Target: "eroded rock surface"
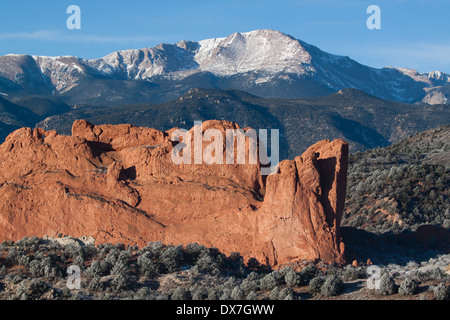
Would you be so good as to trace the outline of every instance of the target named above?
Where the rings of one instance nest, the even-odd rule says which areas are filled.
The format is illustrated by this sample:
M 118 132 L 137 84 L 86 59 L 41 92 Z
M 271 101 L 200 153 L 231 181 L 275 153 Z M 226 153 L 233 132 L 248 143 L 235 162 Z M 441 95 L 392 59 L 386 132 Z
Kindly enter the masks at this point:
M 298 259 L 322 259 L 328 262 L 343 262 L 344 246 L 340 238 L 340 223 L 345 197 L 348 144 L 341 140 L 319 142 L 312 146 L 301 156 L 280 162 L 279 173 L 264 178 L 260 173 L 260 164 L 174 164 L 170 155 L 177 142 L 171 140 L 171 130 L 166 132 L 126 125 L 105 125 L 95 126 L 83 120 L 78 120 L 73 124 L 72 136 L 62 136 L 53 131 L 47 132 L 41 129 L 22 128 L 10 134 L 0 148 L 0 241 L 21 239 L 25 236 L 55 236 L 61 233 L 75 237 L 92 236 L 99 243 L 107 242 L 145 245 L 150 241 L 178 244 L 197 242 L 206 246 L 213 246 L 228 254 L 234 251 L 239 252 L 246 258 L 255 257 L 261 262 L 274 266 Z M 226 121 L 208 121 L 203 123 L 202 131 L 213 128 L 222 131 L 239 128 L 237 124 Z M 209 144 L 203 141 L 203 149 Z

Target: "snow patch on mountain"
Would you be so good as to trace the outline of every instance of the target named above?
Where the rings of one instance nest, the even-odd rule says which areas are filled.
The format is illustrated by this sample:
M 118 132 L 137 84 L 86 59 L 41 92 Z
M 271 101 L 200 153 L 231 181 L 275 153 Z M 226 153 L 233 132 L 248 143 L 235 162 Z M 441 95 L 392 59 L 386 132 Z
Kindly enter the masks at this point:
M 199 64 L 202 71 L 208 71 L 218 75 L 225 76 L 241 73 L 260 71 L 264 71 L 271 74 L 282 73 L 288 73 L 303 74 L 315 71 L 311 64 L 311 56 L 300 43 L 300 42 L 280 32 L 271 30 L 259 30 L 245 33 L 235 33 L 225 38 L 217 38 L 205 40 L 199 42 L 200 46 L 195 56 L 195 61 Z

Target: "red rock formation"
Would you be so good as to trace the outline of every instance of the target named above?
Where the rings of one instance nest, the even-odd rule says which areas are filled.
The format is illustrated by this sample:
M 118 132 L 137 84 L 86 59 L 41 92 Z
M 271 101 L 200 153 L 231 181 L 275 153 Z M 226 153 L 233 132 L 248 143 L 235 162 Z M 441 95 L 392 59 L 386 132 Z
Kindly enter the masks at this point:
M 197 242 L 206 246 L 213 246 L 228 254 L 234 251 L 240 252 L 245 258 L 254 257 L 273 266 L 297 259 L 322 259 L 327 262 L 343 260 L 343 244 L 340 239 L 339 227 L 345 198 L 348 145 L 341 140 L 322 141 L 312 146 L 300 157 L 280 162 L 278 174 L 270 175 L 265 182 L 260 173 L 260 165 L 174 164 L 171 159 L 171 153 L 176 143 L 170 139 L 170 133 L 127 125 L 107 125 L 95 126 L 83 120 L 74 122 L 71 136 L 62 136 L 53 131 L 45 132 L 41 129 L 22 128 L 10 134 L 0 148 L 0 241 L 21 239 L 25 236 L 54 236 L 60 233 L 77 237 L 93 236 L 98 243 L 105 242 L 145 245 L 150 241 L 178 244 Z M 225 121 L 208 121 L 203 123 L 202 130 L 213 128 L 222 131 L 239 128 L 236 124 Z

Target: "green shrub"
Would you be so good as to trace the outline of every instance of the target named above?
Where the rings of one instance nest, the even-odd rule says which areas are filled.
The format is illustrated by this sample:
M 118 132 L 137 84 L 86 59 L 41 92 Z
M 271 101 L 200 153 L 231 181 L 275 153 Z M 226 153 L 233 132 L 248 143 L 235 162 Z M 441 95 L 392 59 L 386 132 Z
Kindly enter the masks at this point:
M 294 271 L 294 270 L 290 270 L 286 272 L 285 278 L 285 282 L 288 286 L 293 287 L 297 287 L 301 285 L 303 281 L 302 280 L 301 274 Z
M 92 261 L 90 266 L 85 270 L 85 274 L 89 277 L 94 277 L 98 276 L 100 277 L 104 275 L 103 272 L 101 264 L 98 260 L 93 260 L 95 261 Z
M 277 286 L 273 288 L 270 293 L 270 300 L 279 300 L 279 294 L 281 290 L 281 289 Z
M 147 287 L 143 287 L 137 291 L 134 296 L 134 299 L 137 300 L 151 300 L 151 290 Z
M 258 300 L 258 294 L 254 291 L 252 291 L 247 295 L 246 300 Z
M 335 275 L 330 275 L 332 276 L 328 276 L 323 284 L 320 289 L 320 293 L 325 296 L 336 296 L 340 294 L 343 290 L 344 286 L 343 282 L 339 277 Z
M 245 297 L 245 292 L 239 287 L 241 286 L 235 286 L 232 292 L 231 293 L 231 298 L 234 300 L 243 300 Z
M 446 286 L 445 283 L 440 283 L 439 285 L 435 287 L 433 291 L 435 300 L 449 300 L 450 298 L 450 287 Z
M 96 275 L 90 280 L 90 281 L 87 287 L 88 290 L 92 292 L 99 292 L 103 290 L 104 290 L 104 285 L 101 281 L 101 280 L 100 276 Z
M 379 283 L 379 288 L 375 290 L 378 294 L 383 295 L 392 295 L 396 293 L 397 293 L 397 287 L 393 278 L 386 272 L 384 272 L 381 276 Z
M 128 270 L 128 266 L 126 261 L 118 259 L 114 265 L 110 273 L 111 275 L 126 274 Z
M 262 278 L 260 282 L 260 284 L 261 290 L 268 291 L 273 290 L 278 284 L 276 280 L 274 278 L 272 274 L 268 274 Z
M 142 250 L 149 252 L 152 258 L 157 259 L 161 258 L 160 257 L 163 253 L 166 247 L 161 241 L 156 241 L 158 242 L 151 242 Z
M 204 273 L 213 275 L 217 275 L 221 273 L 220 272 L 219 266 L 216 260 L 208 253 L 206 253 L 201 256 L 197 261 L 197 262 L 195 266 L 195 270 L 200 273 Z
M 351 281 L 361 279 L 365 279 L 367 276 L 366 270 L 364 268 L 360 267 L 358 267 L 358 268 L 351 265 L 347 265 L 344 270 L 343 277 L 346 281 Z
M 406 277 L 402 282 L 398 290 L 399 293 L 403 295 L 414 295 L 418 290 L 418 285 L 416 281 L 408 277 Z
M 114 291 L 119 292 L 124 291 L 129 289 L 131 283 L 129 277 L 122 273 L 119 273 L 111 282 L 111 287 Z
M 172 300 L 191 300 L 192 298 L 191 292 L 181 287 L 177 287 L 172 294 L 171 299 Z
M 30 280 L 25 280 L 21 282 L 16 291 L 16 295 L 19 299 L 24 300 L 37 300 L 41 298 L 47 291 L 49 287 L 42 279 L 38 278 Z
M 308 282 L 314 278 L 318 275 L 319 275 L 319 271 L 316 266 L 312 265 L 308 265 L 300 271 L 301 278 L 305 280 L 304 281 Z
M 286 288 L 281 289 L 278 295 L 278 299 L 281 300 L 294 300 L 294 291 L 290 288 L 286 287 Z
M 201 286 L 197 288 L 196 289 L 192 296 L 192 300 L 204 300 L 208 298 L 208 290 L 206 287 L 202 286 Z
M 309 281 L 309 291 L 312 293 L 320 293 L 322 287 L 325 282 L 325 279 L 322 277 L 320 276 L 316 276 L 318 277 L 315 277 Z
M 248 276 L 247 278 L 243 280 L 240 287 L 244 292 L 248 293 L 252 291 L 256 291 L 259 290 L 259 280 L 254 279 L 250 279 Z
M 152 258 L 150 253 L 143 253 L 138 257 L 137 262 L 139 269 L 139 271 L 141 275 L 149 278 L 153 277 L 158 274 L 158 267 L 157 263 L 153 262 Z
M 190 264 L 191 265 L 195 265 L 200 256 L 207 251 L 206 247 L 202 246 L 197 243 L 191 243 L 185 246 L 185 255 L 186 263 Z
M 281 286 L 286 284 L 285 281 L 285 276 L 287 269 L 281 271 L 277 270 L 272 271 L 271 276 L 272 274 L 272 278 L 276 281 L 277 285 Z
M 179 246 L 173 246 L 166 248 L 160 257 L 160 263 L 162 267 L 162 272 L 167 273 L 172 273 L 181 270 L 184 260 L 183 250 L 181 245 Z
M 219 300 L 220 298 L 220 292 L 214 287 L 212 287 L 208 289 L 208 300 Z

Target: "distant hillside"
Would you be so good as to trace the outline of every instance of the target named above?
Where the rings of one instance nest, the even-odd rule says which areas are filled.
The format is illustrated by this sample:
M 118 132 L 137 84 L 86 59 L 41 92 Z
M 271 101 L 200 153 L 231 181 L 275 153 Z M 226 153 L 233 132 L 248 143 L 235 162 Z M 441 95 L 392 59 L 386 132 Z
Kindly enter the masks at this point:
M 37 115 L 40 119 L 44 119 L 50 116 L 61 114 L 67 112 L 71 110 L 70 106 L 62 102 L 55 99 L 51 99 L 40 97 L 28 96 L 30 97 L 21 98 L 14 101 L 15 104 L 25 107 Z
M 346 207 L 342 225 L 361 228 L 371 232 L 380 233 L 390 231 L 415 230 L 419 225 L 430 224 L 450 228 L 450 126 L 446 125 L 417 134 L 385 148 L 377 148 L 363 152 L 358 152 L 350 156 Z
M 35 127 L 36 123 L 40 122 L 49 116 L 61 114 L 70 111 L 71 107 L 66 104 L 55 99 L 31 96 L 24 98 L 17 99 L 12 102 L 0 96 L 0 140 L 2 143 L 8 135 L 15 130 L 22 127 Z
M 34 126 L 37 122 L 41 120 L 37 115 L 27 108 L 17 105 L 5 99 L 0 96 L 0 141 L 4 142 L 3 141 L 9 133 L 21 127 L 30 126 Z
M 294 157 L 301 154 L 306 148 L 320 140 L 342 138 L 349 142 L 351 152 L 386 146 L 415 133 L 450 123 L 450 109 L 448 105 L 412 105 L 382 100 L 355 89 L 346 89 L 325 97 L 302 99 L 265 99 L 238 90 L 192 89 L 181 97 L 163 104 L 150 104 L 124 105 L 116 107 L 104 107 L 80 106 L 64 114 L 50 117 L 36 125 L 47 130 L 54 130 L 69 135 L 72 122 L 77 119 L 85 119 L 95 124 L 111 124 L 128 123 L 139 126 L 152 127 L 159 130 L 167 130 L 173 127 L 190 128 L 195 120 L 203 121 L 213 119 L 235 121 L 243 127 L 249 126 L 256 128 L 280 129 L 281 159 Z
M 39 120 L 37 115 L 32 112 L 32 111 L 25 107 L 20 106 L 9 101 L 1 97 L 0 98 L 0 121 L 8 125 L 20 127 L 33 125 Z

